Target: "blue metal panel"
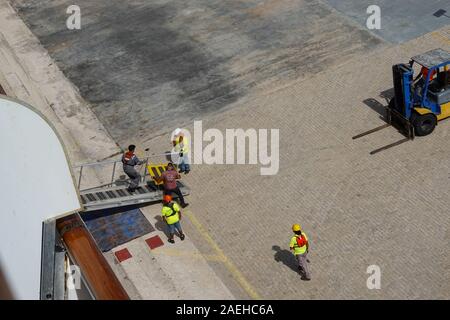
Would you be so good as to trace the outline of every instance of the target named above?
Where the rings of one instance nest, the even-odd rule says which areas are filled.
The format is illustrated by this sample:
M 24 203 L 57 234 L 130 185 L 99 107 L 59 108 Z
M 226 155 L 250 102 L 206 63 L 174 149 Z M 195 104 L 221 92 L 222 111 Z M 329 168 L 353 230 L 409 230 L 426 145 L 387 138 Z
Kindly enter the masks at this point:
M 102 252 L 106 252 L 119 245 L 125 243 L 143 235 L 154 231 L 155 229 L 138 208 L 132 207 L 127 207 L 125 208 L 116 208 L 89 212 L 80 214 L 88 229 L 92 235 Z
M 403 99 L 404 99 L 405 110 L 405 114 L 404 116 L 408 119 L 411 117 L 413 102 L 411 98 L 411 92 L 413 77 L 413 72 L 411 71 L 407 71 L 403 73 L 403 91 L 404 95 Z

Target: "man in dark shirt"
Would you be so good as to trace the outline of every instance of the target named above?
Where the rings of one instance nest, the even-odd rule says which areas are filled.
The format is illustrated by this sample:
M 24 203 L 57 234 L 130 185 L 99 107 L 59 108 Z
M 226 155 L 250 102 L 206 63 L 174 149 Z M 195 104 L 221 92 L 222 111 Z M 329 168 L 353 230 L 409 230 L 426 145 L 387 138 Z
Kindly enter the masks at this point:
M 141 177 L 141 176 L 134 168 L 134 166 L 139 165 L 141 165 L 143 162 L 139 160 L 137 156 L 134 153 L 136 146 L 131 144 L 128 148 L 128 152 L 124 153 L 122 157 L 123 169 L 124 171 L 128 176 L 131 180 L 130 186 L 129 186 L 128 190 L 129 192 L 133 192 L 138 188 Z
M 175 169 L 172 163 L 169 163 L 168 166 L 167 170 L 162 173 L 161 178 L 164 184 L 164 195 L 172 195 L 172 193 L 175 193 L 178 197 L 182 208 L 184 208 L 189 205 L 187 204 L 189 203 L 185 203 L 184 198 L 181 191 L 177 185 L 176 180 L 181 178 L 179 174 Z

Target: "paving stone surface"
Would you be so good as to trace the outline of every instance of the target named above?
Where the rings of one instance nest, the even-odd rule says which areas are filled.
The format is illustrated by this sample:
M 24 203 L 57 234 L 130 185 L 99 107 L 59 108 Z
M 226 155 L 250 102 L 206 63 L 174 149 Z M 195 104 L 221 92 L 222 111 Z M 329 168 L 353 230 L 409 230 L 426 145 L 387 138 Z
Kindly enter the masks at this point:
M 256 98 L 219 116 L 203 119 L 203 129 L 216 128 L 223 132 L 228 128 L 280 128 L 280 170 L 276 176 L 260 176 L 260 165 L 194 165 L 190 174 L 182 177 L 192 189 L 189 207 L 229 257 L 262 297 L 274 299 L 335 299 L 409 299 L 450 298 L 450 257 L 448 245 L 450 239 L 448 195 L 450 191 L 450 150 L 449 146 L 450 122 L 443 120 L 430 137 L 421 137 L 375 155 L 369 155 L 370 151 L 403 138 L 395 129 L 388 128 L 358 140 L 352 140 L 352 136 L 383 124 L 379 108 L 367 100 L 372 99 L 385 106 L 388 102 L 379 95 L 392 89 L 391 64 L 408 61 L 410 57 L 434 47 L 450 48 L 450 29 L 446 28 L 400 45 L 384 48 L 322 73 L 283 87 L 267 88 Z M 312 282 L 303 282 L 293 269 L 296 264 L 288 250 L 292 223 L 300 223 L 310 238 Z M 378 265 L 381 270 L 381 290 L 369 290 L 366 285 L 369 265 Z M 159 153 L 169 141 L 169 135 L 151 140 L 154 152 Z M 195 244 L 206 253 L 210 249 L 199 239 Z M 226 273 L 218 271 L 226 283 Z M 193 132 L 192 125 L 187 128 Z

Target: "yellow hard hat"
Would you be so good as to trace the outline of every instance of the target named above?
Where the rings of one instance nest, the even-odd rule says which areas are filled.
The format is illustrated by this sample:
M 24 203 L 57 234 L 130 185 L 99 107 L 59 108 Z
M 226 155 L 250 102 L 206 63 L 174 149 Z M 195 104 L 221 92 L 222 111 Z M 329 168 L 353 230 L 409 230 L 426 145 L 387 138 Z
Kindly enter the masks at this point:
M 299 231 L 301 230 L 301 226 L 298 224 L 294 224 L 292 227 L 292 229 L 294 232 Z

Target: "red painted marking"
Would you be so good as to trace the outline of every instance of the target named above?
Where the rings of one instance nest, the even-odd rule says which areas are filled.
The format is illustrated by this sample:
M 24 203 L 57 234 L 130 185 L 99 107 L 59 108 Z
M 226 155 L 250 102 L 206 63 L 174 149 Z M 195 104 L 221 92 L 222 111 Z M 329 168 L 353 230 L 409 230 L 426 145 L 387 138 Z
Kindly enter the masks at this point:
M 145 240 L 147 244 L 150 248 L 150 249 L 154 249 L 158 247 L 165 245 L 159 236 L 155 236 L 150 238 L 146 240 Z
M 131 253 L 126 249 L 128 248 L 124 248 L 124 249 L 117 251 L 114 253 L 119 262 L 122 262 L 132 257 Z

